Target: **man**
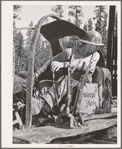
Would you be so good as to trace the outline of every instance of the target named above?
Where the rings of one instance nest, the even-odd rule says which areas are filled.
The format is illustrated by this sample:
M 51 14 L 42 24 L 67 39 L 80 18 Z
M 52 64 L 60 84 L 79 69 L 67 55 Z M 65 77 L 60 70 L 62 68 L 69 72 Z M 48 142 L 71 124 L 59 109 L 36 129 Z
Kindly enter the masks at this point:
M 96 31 L 88 31 L 84 36 L 83 38 L 78 40 L 76 47 L 64 50 L 61 54 L 60 52 L 57 56 L 56 55 L 50 63 L 51 69 L 54 72 L 58 72 L 59 70 L 60 69 L 70 67 L 71 69 L 75 68 L 76 71 L 75 71 L 73 79 L 74 79 L 73 83 L 73 87 L 77 86 L 79 80 L 81 75 L 84 74 L 88 67 L 91 62 L 87 79 L 88 82 L 92 82 L 92 74 L 94 73 L 96 65 L 100 57 L 99 53 L 96 51 L 99 50 L 98 46 L 102 46 L 102 38 L 100 34 Z M 56 105 L 60 104 L 59 103 L 66 94 L 67 92 L 67 76 L 65 75 L 58 79 L 55 85 L 55 89 L 52 85 L 52 87 L 50 87 L 49 91 L 44 94 L 44 95 L 40 97 L 40 104 L 42 104 L 41 100 L 45 100 L 47 102 L 43 103 L 43 104 L 38 111 L 40 110 L 41 112 L 41 108 L 43 108 L 50 113 L 50 112 L 55 111 Z M 35 80 L 36 78 L 36 81 L 41 74 L 40 68 L 35 74 Z M 72 58 L 72 62 L 70 62 L 71 56 Z M 56 92 L 58 93 L 55 93 L 56 90 Z M 56 94 L 57 94 L 57 98 L 56 95 Z M 80 74 L 79 72 L 80 70 Z

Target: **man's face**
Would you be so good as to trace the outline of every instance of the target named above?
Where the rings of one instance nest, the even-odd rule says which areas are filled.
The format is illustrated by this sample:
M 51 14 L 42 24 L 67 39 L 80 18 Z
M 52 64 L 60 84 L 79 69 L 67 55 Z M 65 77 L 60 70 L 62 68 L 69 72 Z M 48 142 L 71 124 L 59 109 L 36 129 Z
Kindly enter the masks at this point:
M 82 51 L 84 51 L 85 54 L 88 54 L 86 53 L 90 54 L 94 53 L 96 50 L 96 46 L 94 45 L 89 44 L 81 42 L 82 41 L 79 41 L 78 46 Z

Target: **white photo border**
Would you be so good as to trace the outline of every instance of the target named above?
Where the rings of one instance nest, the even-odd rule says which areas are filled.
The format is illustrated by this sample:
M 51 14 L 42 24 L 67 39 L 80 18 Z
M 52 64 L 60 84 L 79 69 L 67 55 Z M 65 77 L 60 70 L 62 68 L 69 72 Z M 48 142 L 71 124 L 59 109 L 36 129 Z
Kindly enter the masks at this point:
M 2 95 L 1 102 L 1 132 L 1 147 L 20 148 L 38 148 L 36 147 L 43 148 L 58 148 L 59 146 L 55 144 L 26 144 L 28 145 L 22 144 L 13 144 L 12 141 L 12 131 L 13 133 L 12 126 L 12 102 L 13 82 L 12 70 L 13 56 L 13 5 L 59 5 L 57 4 L 64 5 L 96 5 L 96 1 L 1 1 L 2 12 L 1 19 L 1 32 L 2 36 L 1 43 L 2 50 L 1 51 L 1 60 L 2 58 L 1 65 L 1 94 Z M 120 96 L 121 90 L 121 1 L 97 1 L 97 5 L 115 5 L 117 6 L 118 14 L 118 61 L 118 92 L 117 90 L 118 98 L 118 114 L 117 121 L 118 121 L 117 125 L 118 137 L 118 141 L 116 145 L 113 144 L 109 145 L 108 144 L 104 145 L 98 145 L 74 144 L 73 147 L 74 148 L 116 148 L 120 147 L 121 143 L 121 94 Z

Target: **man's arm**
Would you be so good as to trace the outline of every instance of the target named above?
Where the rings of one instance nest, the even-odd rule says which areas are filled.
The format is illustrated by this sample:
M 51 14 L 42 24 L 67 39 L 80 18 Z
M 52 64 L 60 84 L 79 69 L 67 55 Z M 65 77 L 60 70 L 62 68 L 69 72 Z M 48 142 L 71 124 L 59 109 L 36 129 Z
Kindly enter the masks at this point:
M 71 51 L 73 50 L 69 49 L 67 49 L 65 50 L 54 57 L 46 62 L 39 70 L 35 72 L 34 77 L 35 80 L 37 80 L 40 75 L 44 72 L 45 72 L 49 65 L 54 64 L 53 67 L 54 68 L 56 69 L 55 66 L 56 65 L 59 67 L 61 68 L 65 67 L 64 68 L 68 67 L 68 63 L 69 64 L 67 61 L 70 57 L 72 52 Z M 56 62 L 56 64 L 54 63 Z
M 97 63 L 100 57 L 99 53 L 97 52 L 95 53 L 94 53 L 93 57 L 90 68 L 89 67 L 89 72 L 87 77 L 90 83 L 91 81 L 92 83 L 92 76 L 95 70 L 96 66 Z
M 90 63 L 89 72 L 87 76 L 89 77 L 87 77 L 90 82 L 92 81 L 92 74 L 94 73 L 96 66 L 96 65 L 98 61 L 100 56 L 98 52 L 95 52 L 94 54 L 84 58 L 82 58 L 78 60 L 78 59 L 73 61 L 70 65 L 71 68 L 75 68 L 76 66 L 76 71 L 81 71 L 85 73 L 85 72 L 87 69 Z
M 51 63 L 51 70 L 53 71 L 57 71 L 61 68 L 67 68 L 68 67 L 70 58 L 72 53 L 72 49 L 65 49 L 63 52 L 54 57 L 54 58 Z
M 93 56 L 93 57 L 90 69 L 89 71 L 91 75 L 94 73 L 96 66 L 97 63 L 100 57 L 99 53 L 97 52 L 95 52 Z

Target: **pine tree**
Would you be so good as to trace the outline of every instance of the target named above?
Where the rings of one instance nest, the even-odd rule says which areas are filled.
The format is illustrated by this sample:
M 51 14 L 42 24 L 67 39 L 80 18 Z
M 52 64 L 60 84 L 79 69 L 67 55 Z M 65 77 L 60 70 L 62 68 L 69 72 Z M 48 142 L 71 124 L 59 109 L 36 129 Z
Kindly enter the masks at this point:
M 95 11 L 94 11 L 96 15 L 97 16 L 93 19 L 96 20 L 95 28 L 96 26 L 95 30 L 99 32 L 102 36 L 103 42 L 105 45 L 107 42 L 107 28 L 106 30 L 107 24 L 107 18 L 108 16 L 106 12 L 105 11 L 105 6 L 96 6 L 95 9 Z
M 29 48 L 31 43 L 33 32 L 33 30 L 31 29 L 33 26 L 33 22 L 31 21 L 29 25 L 30 28 L 31 26 L 30 30 L 29 28 L 26 35 L 27 35 L 26 43 L 26 47 Z
M 68 13 L 68 15 L 74 18 L 74 22 L 73 22 L 76 26 L 80 27 L 82 23 L 81 17 L 83 17 L 82 8 L 82 6 L 76 5 L 71 5 L 69 6 L 70 10 Z M 76 41 L 78 40 L 78 37 L 74 36 L 71 36 L 69 39 L 69 43 L 67 45 L 68 47 L 72 47 L 76 45 Z
M 16 26 L 16 20 L 20 20 L 19 13 L 21 13 L 21 10 L 22 6 L 20 5 L 13 5 L 13 28 L 17 27 Z
M 106 30 L 107 24 L 107 18 L 108 16 L 105 10 L 105 6 L 96 6 L 95 9 L 95 11 L 94 11 L 96 15 L 96 17 L 94 18 L 96 21 L 95 27 L 96 31 L 98 31 L 102 36 L 102 41 L 104 45 L 105 46 L 101 48 L 101 50 L 103 53 L 105 60 L 107 55 L 107 54 L 106 50 L 107 52 L 106 48 L 107 50 L 107 28 Z
M 64 12 L 62 6 L 64 5 L 55 5 L 57 6 L 53 6 L 52 9 L 58 16 L 59 18 L 63 18 L 65 16 L 62 15 L 63 13 Z
M 23 36 L 23 35 L 20 30 L 17 34 L 16 38 L 14 40 L 15 56 L 15 72 L 19 71 L 19 67 L 22 60 L 23 48 L 24 41 Z
M 83 27 L 83 31 L 84 29 L 87 33 L 88 29 L 88 26 L 86 22 Z
M 16 56 L 15 52 L 17 48 L 18 44 L 18 42 L 17 31 L 13 31 L 13 48 L 14 46 L 13 51 L 13 77 L 15 73 L 15 64 L 16 66 L 15 62 Z M 13 29 L 17 28 L 16 27 L 16 20 L 20 20 L 19 13 L 21 13 L 21 10 L 22 6 L 18 5 L 13 5 Z
M 102 23 L 102 38 L 104 45 L 108 46 L 107 45 L 107 28 L 106 30 L 107 26 L 107 17 L 108 17 L 107 13 L 104 13 L 104 19 Z
M 105 10 L 105 6 L 96 6 L 94 11 L 96 16 L 94 19 L 96 20 L 96 25 L 95 23 L 96 31 L 98 31 L 101 35 L 102 33 L 102 22 L 104 19 Z
M 79 18 L 84 16 L 82 12 L 82 7 L 78 5 L 72 5 L 68 7 L 72 10 L 69 11 L 69 16 L 75 17 L 74 18 L 74 24 L 79 27 L 80 27 L 81 23 L 82 25 L 82 20 Z
M 93 23 L 91 17 L 88 21 L 88 31 L 91 31 L 93 28 Z
M 52 57 L 52 52 L 51 47 L 49 43 L 49 41 L 48 43 L 46 39 L 45 41 L 45 38 L 40 39 L 42 40 L 42 46 L 41 44 L 40 48 L 36 48 L 35 57 L 35 62 L 34 66 L 35 64 L 35 69 L 37 70 L 47 61 Z

